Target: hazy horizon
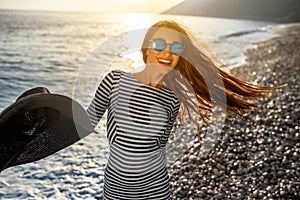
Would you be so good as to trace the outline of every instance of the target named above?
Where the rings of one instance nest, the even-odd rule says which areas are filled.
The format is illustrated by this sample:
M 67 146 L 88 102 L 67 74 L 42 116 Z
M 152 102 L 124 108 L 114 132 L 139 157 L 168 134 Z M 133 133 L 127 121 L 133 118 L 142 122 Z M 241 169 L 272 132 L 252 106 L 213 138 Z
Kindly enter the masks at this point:
M 0 4 L 0 9 L 7 10 L 17 10 L 40 11 L 52 11 L 75 12 L 86 12 L 109 13 L 122 13 L 131 12 L 154 13 L 159 13 L 164 11 L 186 0 L 166 0 L 162 1 L 158 0 L 149 0 L 145 1 L 135 0 L 112 0 L 108 1 L 92 0 L 87 1 L 81 0 L 27 0 L 26 2 L 19 0 L 2 0 Z

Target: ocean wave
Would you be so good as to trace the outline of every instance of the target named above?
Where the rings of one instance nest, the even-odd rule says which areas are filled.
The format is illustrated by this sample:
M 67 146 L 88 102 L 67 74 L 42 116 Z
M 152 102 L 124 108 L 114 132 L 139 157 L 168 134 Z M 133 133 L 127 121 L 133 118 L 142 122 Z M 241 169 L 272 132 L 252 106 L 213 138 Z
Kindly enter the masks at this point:
M 266 32 L 263 30 L 257 29 L 259 30 L 246 30 L 233 33 L 228 34 L 226 35 L 220 36 L 220 39 L 225 39 L 235 37 L 240 37 L 245 35 L 254 34 L 252 33 Z

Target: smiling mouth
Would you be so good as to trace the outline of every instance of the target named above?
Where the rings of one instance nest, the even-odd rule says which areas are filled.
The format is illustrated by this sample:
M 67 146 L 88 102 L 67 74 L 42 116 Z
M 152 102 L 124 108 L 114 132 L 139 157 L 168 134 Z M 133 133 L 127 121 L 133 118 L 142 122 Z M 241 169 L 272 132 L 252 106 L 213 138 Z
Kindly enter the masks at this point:
M 171 64 L 171 60 L 163 59 L 158 59 L 158 62 L 162 65 L 166 66 L 170 66 Z

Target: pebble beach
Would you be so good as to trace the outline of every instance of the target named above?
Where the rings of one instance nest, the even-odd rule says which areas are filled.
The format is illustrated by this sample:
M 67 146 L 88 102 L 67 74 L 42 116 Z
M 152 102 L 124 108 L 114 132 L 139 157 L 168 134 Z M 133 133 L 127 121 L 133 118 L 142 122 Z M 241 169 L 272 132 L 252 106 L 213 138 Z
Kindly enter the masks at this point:
M 221 129 L 211 131 L 209 128 L 204 128 L 202 134 L 218 135 L 210 150 L 203 156 L 203 145 L 208 143 L 204 141 L 199 141 L 194 131 L 188 128 L 179 127 L 173 135 L 187 133 L 179 141 L 175 136 L 171 136 L 169 143 L 171 150 L 175 139 L 176 146 L 186 142 L 185 151 L 168 154 L 172 193 L 172 199 L 300 199 L 300 133 L 299 129 L 300 97 L 299 93 L 300 55 L 300 24 L 277 29 L 278 36 L 271 39 L 253 44 L 253 48 L 249 49 L 245 52 L 246 64 L 231 70 L 232 74 L 250 82 L 266 86 L 288 84 L 288 86 L 281 89 L 269 98 L 264 98 L 257 101 L 258 108 L 246 114 L 247 120 L 242 120 L 228 114 Z

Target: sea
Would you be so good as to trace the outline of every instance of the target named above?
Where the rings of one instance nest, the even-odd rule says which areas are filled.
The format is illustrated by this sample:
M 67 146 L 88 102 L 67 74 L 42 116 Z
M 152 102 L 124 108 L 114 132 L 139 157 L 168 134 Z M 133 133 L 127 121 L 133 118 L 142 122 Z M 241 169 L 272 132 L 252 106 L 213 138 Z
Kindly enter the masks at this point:
M 140 54 L 140 46 L 145 32 L 149 26 L 159 20 L 164 19 L 172 19 L 185 25 L 210 49 L 209 53 L 230 69 L 245 64 L 244 52 L 249 48 L 253 48 L 256 42 L 268 39 L 276 36 L 276 30 L 287 25 L 278 23 L 259 21 L 187 16 L 173 15 L 163 15 L 144 13 L 133 13 L 105 14 L 100 13 L 39 11 L 0 10 L 0 112 L 13 103 L 20 94 L 31 88 L 39 86 L 47 87 L 51 92 L 71 97 L 87 108 L 97 85 L 106 72 L 112 69 L 122 69 L 132 71 L 139 71 L 143 65 Z M 109 154 L 108 144 L 106 138 L 105 116 L 98 126 L 98 134 L 91 134 L 71 146 L 41 160 L 7 169 L 0 174 L 0 199 L 61 199 L 96 199 L 102 196 L 104 168 Z

